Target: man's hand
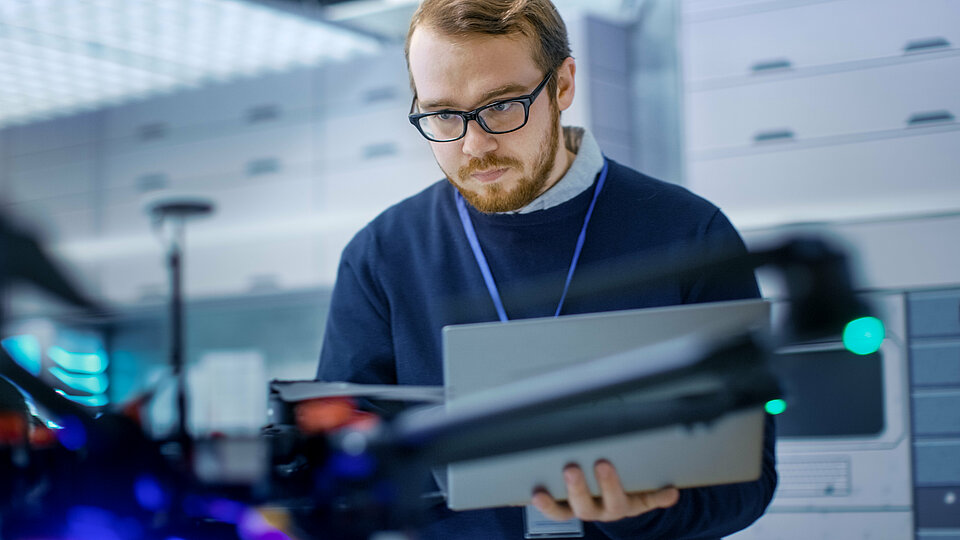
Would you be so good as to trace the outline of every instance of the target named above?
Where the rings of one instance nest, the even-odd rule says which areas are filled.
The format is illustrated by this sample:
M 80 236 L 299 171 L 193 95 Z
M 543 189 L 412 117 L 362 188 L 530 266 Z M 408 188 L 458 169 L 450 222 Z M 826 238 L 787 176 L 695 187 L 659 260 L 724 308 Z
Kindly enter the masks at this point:
M 615 468 L 612 464 L 604 460 L 599 460 L 594 466 L 594 472 L 601 491 L 601 497 L 593 497 L 589 490 L 583 471 L 576 465 L 567 466 L 563 471 L 567 490 L 567 503 L 557 502 L 546 490 L 539 490 L 533 495 L 532 503 L 537 509 L 550 518 L 559 521 L 569 520 L 575 517 L 585 521 L 614 521 L 629 517 L 634 517 L 655 509 L 673 506 L 679 499 L 679 491 L 675 488 L 666 488 L 649 492 L 625 493 Z

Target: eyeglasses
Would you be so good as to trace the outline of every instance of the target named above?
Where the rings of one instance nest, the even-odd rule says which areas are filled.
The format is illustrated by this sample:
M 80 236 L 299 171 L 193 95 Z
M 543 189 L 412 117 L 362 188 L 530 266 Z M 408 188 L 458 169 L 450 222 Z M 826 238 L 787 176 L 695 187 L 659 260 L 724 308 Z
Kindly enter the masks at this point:
M 468 120 L 475 120 L 484 131 L 493 134 L 502 134 L 519 130 L 528 122 L 529 109 L 543 89 L 553 72 L 549 71 L 546 76 L 530 94 L 513 98 L 496 101 L 468 112 L 449 110 L 414 114 L 417 97 L 414 97 L 408 119 L 426 139 L 435 142 L 450 142 L 458 140 L 466 135 Z

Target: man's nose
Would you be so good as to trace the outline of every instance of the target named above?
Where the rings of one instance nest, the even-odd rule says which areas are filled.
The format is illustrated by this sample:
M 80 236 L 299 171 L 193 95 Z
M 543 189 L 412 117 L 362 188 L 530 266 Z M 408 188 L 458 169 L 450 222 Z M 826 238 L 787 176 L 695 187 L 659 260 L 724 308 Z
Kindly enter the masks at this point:
M 462 140 L 462 152 L 472 157 L 481 157 L 497 149 L 497 142 L 495 137 L 483 130 L 476 121 L 468 121 L 466 132 Z

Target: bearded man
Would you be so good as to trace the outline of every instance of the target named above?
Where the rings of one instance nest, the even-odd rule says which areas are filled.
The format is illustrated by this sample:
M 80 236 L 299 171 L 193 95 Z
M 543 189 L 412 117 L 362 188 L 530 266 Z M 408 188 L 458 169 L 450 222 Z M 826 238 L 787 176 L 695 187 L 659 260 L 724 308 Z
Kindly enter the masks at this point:
M 405 49 L 414 98 L 410 113 L 411 135 L 426 138 L 446 178 L 383 212 L 355 236 L 343 252 L 330 309 L 317 379 L 378 384 L 442 385 L 441 330 L 445 325 L 663 306 L 759 297 L 753 273 L 708 272 L 608 295 L 565 299 L 578 269 L 595 269 L 627 257 L 648 257 L 654 262 L 673 250 L 745 250 L 742 240 L 719 208 L 675 185 L 658 181 L 604 157 L 594 138 L 583 128 L 561 127 L 560 116 L 574 100 L 576 64 L 570 53 L 565 25 L 550 0 L 424 0 L 412 19 Z M 776 487 L 773 422 L 767 418 L 762 476 L 755 482 L 703 488 L 625 493 L 614 466 L 605 461 L 564 468 L 567 494 L 531 493 L 531 506 L 554 520 L 582 520 L 570 536 L 593 538 L 718 538 L 746 527 L 763 513 Z M 466 539 L 524 538 L 525 526 L 522 508 L 453 512 L 438 504 L 421 538 Z M 524 291 L 531 282 L 556 291 L 550 302 L 530 302 Z M 602 495 L 596 498 L 588 491 L 585 474 L 595 474 Z

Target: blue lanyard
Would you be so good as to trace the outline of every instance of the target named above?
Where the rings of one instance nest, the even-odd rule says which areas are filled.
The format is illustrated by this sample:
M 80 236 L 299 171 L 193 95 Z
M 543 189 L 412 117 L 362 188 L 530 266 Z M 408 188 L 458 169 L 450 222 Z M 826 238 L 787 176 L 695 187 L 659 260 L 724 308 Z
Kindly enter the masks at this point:
M 457 191 L 456 196 L 457 208 L 464 231 L 467 237 L 491 298 L 497 311 L 500 321 L 505 322 L 509 320 L 504 308 L 502 300 L 486 259 L 480 245 L 463 197 Z M 559 317 L 585 241 L 587 229 L 590 220 L 599 195 L 604 185 L 608 170 L 608 162 L 604 158 L 604 164 L 595 188 L 592 200 L 586 214 L 566 279 L 563 291 L 554 316 Z

